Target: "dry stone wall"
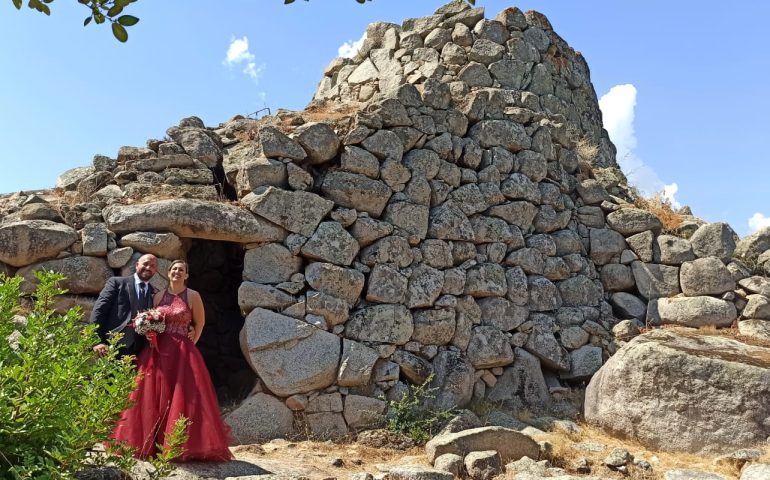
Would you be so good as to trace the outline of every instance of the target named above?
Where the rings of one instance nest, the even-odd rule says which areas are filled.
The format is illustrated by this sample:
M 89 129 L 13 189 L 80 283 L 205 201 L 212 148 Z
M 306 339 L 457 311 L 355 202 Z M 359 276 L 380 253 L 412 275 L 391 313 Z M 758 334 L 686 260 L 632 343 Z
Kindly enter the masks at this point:
M 0 232 L 0 272 L 22 275 L 31 290 L 34 271 L 44 268 L 64 272 L 71 295 L 60 299 L 62 309 L 77 303 L 88 308 L 110 274 L 128 274 L 140 252 L 161 256 L 161 271 L 153 281 L 163 288 L 166 260 L 186 256 L 193 239 L 234 242 L 244 249 L 242 281 L 236 297 L 245 322 L 240 334 L 240 349 L 259 380 L 250 397 L 227 417 L 238 443 L 292 434 L 299 418 L 318 437 L 336 437 L 381 423 L 389 400 L 399 398 L 410 385 L 431 381 L 439 407 L 462 406 L 481 398 L 537 410 L 557 404 L 572 383 L 589 380 L 621 343 L 636 335 L 645 323 L 729 326 L 742 314 L 741 331 L 768 337 L 770 282 L 733 257 L 739 255 L 760 269 L 770 264 L 770 229 L 739 242 L 727 224 L 703 224 L 691 216 L 673 236 L 652 213 L 632 207 L 628 188 L 605 130 L 585 60 L 555 33 L 544 16 L 510 7 L 491 19 L 464 2 L 451 2 L 429 17 L 369 25 L 365 46 L 355 59 L 335 59 L 327 68 L 310 105 L 302 112 L 283 111 L 259 120 L 237 117 L 211 130 L 194 116 L 169 129 L 164 140 L 149 140 L 146 147 L 122 147 L 115 159 L 97 155 L 91 165 L 62 174 L 53 194 L 15 194 L 4 199 Z

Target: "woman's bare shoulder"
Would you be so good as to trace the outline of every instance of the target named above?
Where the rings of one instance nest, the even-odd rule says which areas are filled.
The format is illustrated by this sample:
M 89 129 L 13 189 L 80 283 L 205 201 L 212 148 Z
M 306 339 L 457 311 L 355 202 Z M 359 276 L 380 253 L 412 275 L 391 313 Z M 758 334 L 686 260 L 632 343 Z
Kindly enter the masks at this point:
M 199 292 L 193 289 L 189 288 L 187 288 L 187 297 L 191 299 L 196 298 L 200 299 L 201 297 Z

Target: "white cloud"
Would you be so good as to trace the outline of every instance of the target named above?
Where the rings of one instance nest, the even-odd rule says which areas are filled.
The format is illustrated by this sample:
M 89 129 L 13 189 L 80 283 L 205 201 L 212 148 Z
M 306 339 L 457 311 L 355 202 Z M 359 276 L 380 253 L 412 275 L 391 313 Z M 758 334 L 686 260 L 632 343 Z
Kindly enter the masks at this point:
M 678 185 L 675 181 L 674 183 L 664 185 L 662 194 L 663 198 L 667 199 L 671 204 L 675 208 L 680 208 L 683 206 L 674 198 L 679 189 Z
M 233 38 L 228 48 L 225 59 L 223 62 L 226 66 L 231 67 L 238 65 L 244 65 L 243 69 L 243 73 L 250 77 L 257 84 L 265 68 L 264 64 L 257 65 L 255 55 L 249 51 L 249 47 L 248 38 L 245 36 L 239 39 Z
M 766 216 L 760 212 L 756 212 L 749 218 L 748 223 L 750 229 L 750 233 L 753 233 L 763 228 L 770 227 L 770 217 Z
M 678 208 L 682 205 L 674 198 L 679 188 L 677 183 L 665 184 L 651 167 L 643 162 L 633 151 L 637 146 L 637 140 L 635 136 L 634 125 L 637 90 L 633 84 L 615 85 L 599 99 L 599 106 L 602 112 L 604 126 L 617 149 L 617 159 L 618 163 L 632 185 L 636 186 L 643 195 L 648 196 L 660 193 L 671 202 L 672 206 Z
M 246 66 L 242 72 L 246 74 L 255 81 L 258 81 L 262 74 L 265 67 L 264 63 L 258 66 L 253 62 L 249 62 Z
M 349 41 L 342 44 L 338 49 L 338 56 L 345 58 L 350 58 L 354 57 L 359 50 L 363 45 L 366 38 L 366 33 L 364 33 L 360 39 L 356 41 Z
M 225 64 L 230 65 L 234 65 L 243 62 L 254 62 L 255 57 L 249 50 L 248 38 L 245 36 L 240 39 L 233 39 L 230 44 L 225 59 Z

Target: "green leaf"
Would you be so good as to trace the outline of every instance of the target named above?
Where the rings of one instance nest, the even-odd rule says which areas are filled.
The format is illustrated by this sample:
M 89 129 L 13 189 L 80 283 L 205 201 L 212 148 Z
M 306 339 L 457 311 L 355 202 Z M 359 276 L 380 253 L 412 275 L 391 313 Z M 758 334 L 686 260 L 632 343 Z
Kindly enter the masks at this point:
M 117 40 L 124 43 L 128 40 L 128 35 L 126 30 L 123 26 L 116 22 L 112 23 L 112 30 L 113 34 Z
M 39 0 L 29 0 L 28 5 L 28 7 L 36 10 L 47 15 L 50 15 L 50 10 L 48 6 L 43 3 Z
M 13 2 L 14 6 L 18 9 L 21 9 L 22 5 L 22 0 L 13 0 Z
M 88 18 L 87 16 L 83 23 L 83 25 L 84 27 L 88 25 L 93 19 L 90 15 Z
M 117 20 L 120 24 L 121 25 L 127 27 L 135 25 L 139 22 L 139 18 L 129 15 L 121 15 Z
M 107 16 L 110 17 L 114 17 L 118 15 L 122 12 L 123 8 L 123 7 L 119 5 L 116 5 L 112 7 L 107 11 Z
M 284 3 L 285 5 L 294 3 L 295 0 L 284 0 Z

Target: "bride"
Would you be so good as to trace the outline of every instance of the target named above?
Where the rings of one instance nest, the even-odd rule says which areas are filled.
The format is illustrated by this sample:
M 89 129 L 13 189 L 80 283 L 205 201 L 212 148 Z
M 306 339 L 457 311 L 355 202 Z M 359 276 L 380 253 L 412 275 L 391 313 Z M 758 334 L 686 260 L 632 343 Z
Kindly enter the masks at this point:
M 200 337 L 205 321 L 204 307 L 199 293 L 186 287 L 188 264 L 182 260 L 174 260 L 168 269 L 169 287 L 155 294 L 154 303 L 165 319 L 165 331 L 157 335 L 157 342 L 150 342 L 140 353 L 137 359 L 137 367 L 139 374 L 135 391 L 131 394 L 132 406 L 124 412 L 114 434 L 114 439 L 136 449 L 137 458 L 147 458 L 157 453 L 157 444 L 165 445 L 166 435 L 170 434 L 177 419 L 183 415 L 191 421 L 187 430 L 188 440 L 182 446 L 184 452 L 177 460 L 227 461 L 233 458 L 228 446 L 229 429 L 221 419 L 218 404 L 211 380 L 203 359 L 195 344 Z

